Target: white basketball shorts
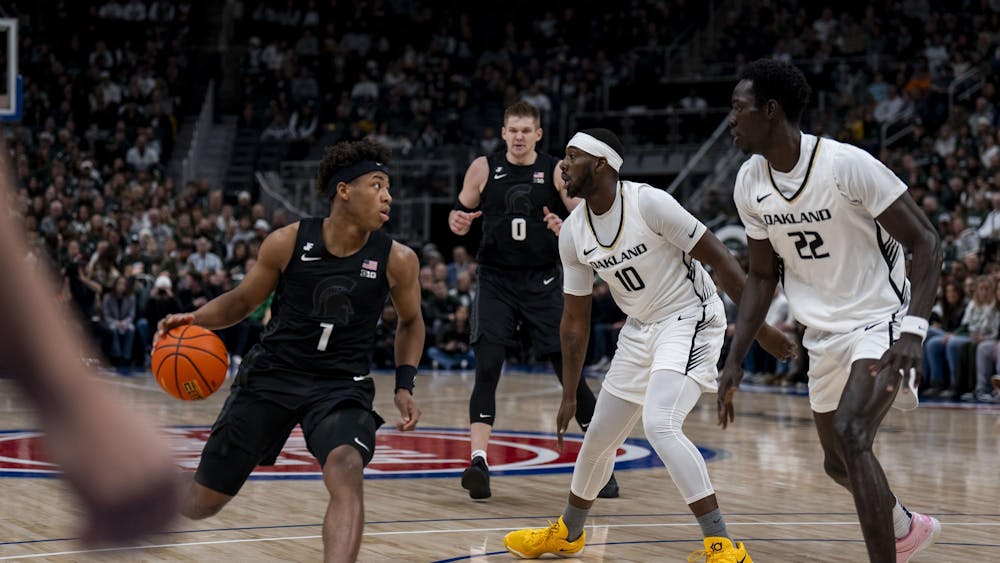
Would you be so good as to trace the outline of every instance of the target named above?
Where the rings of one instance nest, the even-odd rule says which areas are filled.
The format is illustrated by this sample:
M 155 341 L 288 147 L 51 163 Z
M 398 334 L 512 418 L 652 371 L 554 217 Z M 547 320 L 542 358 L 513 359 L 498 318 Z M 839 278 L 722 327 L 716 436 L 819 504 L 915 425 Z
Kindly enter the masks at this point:
M 695 380 L 705 392 L 716 392 L 718 373 L 717 365 L 723 344 L 727 323 L 723 303 L 715 296 L 708 301 L 675 314 L 666 319 L 652 323 L 643 323 L 630 317 L 622 328 L 615 353 L 603 383 L 603 389 L 624 400 L 644 405 L 647 385 L 651 374 L 659 370 L 668 370 L 682 373 Z

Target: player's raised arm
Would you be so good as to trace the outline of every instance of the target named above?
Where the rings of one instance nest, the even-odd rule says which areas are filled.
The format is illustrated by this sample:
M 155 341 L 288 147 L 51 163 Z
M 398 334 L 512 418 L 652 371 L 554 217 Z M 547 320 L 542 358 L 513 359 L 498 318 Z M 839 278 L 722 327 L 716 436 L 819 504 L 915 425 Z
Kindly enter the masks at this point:
M 457 235 L 466 235 L 474 219 L 482 215 L 482 212 L 477 210 L 481 202 L 481 192 L 486 183 L 489 171 L 486 157 L 480 156 L 473 161 L 467 170 L 455 207 L 449 214 L 449 228 Z
M 422 318 L 420 288 L 418 279 L 419 262 L 413 250 L 395 241 L 391 250 L 388 269 L 391 296 L 398 316 L 395 341 L 395 359 L 397 379 L 395 386 L 395 402 L 402 419 L 396 427 L 401 430 L 411 430 L 415 428 L 421 413 L 414 401 L 412 395 L 414 380 L 421 357 L 425 336 L 425 326 Z

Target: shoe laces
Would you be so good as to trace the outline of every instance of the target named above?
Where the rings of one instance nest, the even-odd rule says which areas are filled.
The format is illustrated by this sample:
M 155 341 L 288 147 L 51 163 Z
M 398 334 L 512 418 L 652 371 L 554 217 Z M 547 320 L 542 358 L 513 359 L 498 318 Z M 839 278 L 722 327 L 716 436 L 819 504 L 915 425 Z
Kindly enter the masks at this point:
M 543 545 L 551 538 L 556 536 L 559 531 L 559 522 L 548 521 L 550 525 L 546 528 L 541 528 L 532 530 L 529 536 L 529 544 L 533 547 L 537 547 Z
M 721 558 L 727 553 L 724 551 L 712 551 L 705 549 L 692 552 L 686 560 L 690 563 L 701 561 L 704 557 L 706 563 L 719 562 L 723 560 Z

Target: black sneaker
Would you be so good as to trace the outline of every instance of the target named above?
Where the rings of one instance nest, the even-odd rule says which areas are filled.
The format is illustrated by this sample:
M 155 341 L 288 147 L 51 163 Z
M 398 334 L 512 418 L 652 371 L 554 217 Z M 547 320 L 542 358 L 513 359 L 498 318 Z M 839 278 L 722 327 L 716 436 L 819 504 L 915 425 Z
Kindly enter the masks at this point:
M 619 488 L 613 472 L 610 479 L 598 494 L 598 498 L 619 498 Z
M 477 500 L 485 499 L 491 497 L 491 493 L 489 481 L 489 470 L 485 460 L 481 457 L 477 455 L 472 461 L 470 465 L 463 473 L 461 480 L 462 487 L 467 489 L 471 498 Z

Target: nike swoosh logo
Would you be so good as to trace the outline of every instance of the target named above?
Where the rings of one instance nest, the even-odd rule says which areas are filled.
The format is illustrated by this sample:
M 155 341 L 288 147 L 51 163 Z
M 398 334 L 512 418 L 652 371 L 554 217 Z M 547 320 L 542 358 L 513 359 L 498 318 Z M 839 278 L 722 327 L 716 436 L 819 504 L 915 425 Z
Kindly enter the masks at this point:
M 544 280 L 543 281 L 543 285 L 549 285 L 555 278 L 556 277 L 551 277 Z
M 353 377 L 354 381 L 362 381 L 367 379 L 371 376 L 366 376 L 355 376 Z
M 681 321 L 691 319 L 696 317 L 700 315 L 697 313 L 687 316 L 679 315 L 677 319 L 679 321 Z
M 697 230 L 698 226 L 696 224 L 693 229 L 688 235 L 689 238 L 693 238 L 693 237 Z
M 359 438 L 355 437 L 354 442 L 363 448 L 368 452 L 369 452 L 370 454 L 371 450 L 369 447 L 359 440 Z
M 505 177 L 509 174 L 504 173 L 506 174 L 494 174 L 493 178 L 497 180 Z
M 488 418 L 492 415 L 489 414 L 481 413 L 479 415 L 480 418 Z
M 759 203 L 764 199 L 774 194 L 771 193 L 769 193 L 764 195 L 756 197 L 757 202 Z
M 883 321 L 879 321 L 868 325 L 866 325 L 864 330 L 867 331 L 874 327 L 880 325 L 878 324 L 882 324 Z
M 322 258 L 320 257 L 310 257 L 306 255 L 308 254 L 303 253 L 300 258 L 301 258 L 301 261 L 305 262 L 309 262 L 319 260 Z
M 586 256 L 590 254 L 595 251 L 596 251 L 597 247 L 595 247 L 588 250 L 586 250 L 583 252 L 584 256 Z
M 742 557 L 737 563 L 744 563 L 746 560 L 746 556 Z

